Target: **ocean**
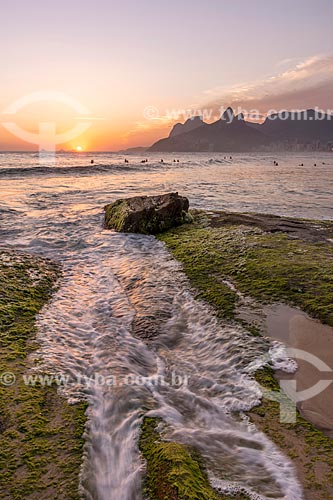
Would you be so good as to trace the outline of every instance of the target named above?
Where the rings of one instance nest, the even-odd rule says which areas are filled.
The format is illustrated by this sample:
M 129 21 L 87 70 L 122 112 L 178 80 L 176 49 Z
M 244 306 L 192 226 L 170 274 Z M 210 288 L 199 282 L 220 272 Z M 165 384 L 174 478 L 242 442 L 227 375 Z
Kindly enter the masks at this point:
M 290 216 L 318 219 L 333 219 L 333 153 L 284 154 L 217 154 L 211 153 L 163 154 L 164 163 L 159 162 L 162 157 L 156 153 L 147 155 L 149 163 L 140 163 L 146 156 L 127 155 L 128 164 L 124 163 L 124 155 L 103 153 L 57 154 L 55 165 L 32 153 L 0 153 L 1 204 L 14 210 L 26 209 L 33 201 L 36 208 L 37 198 L 41 204 L 48 203 L 50 207 L 60 199 L 63 206 L 73 207 L 80 204 L 80 212 L 106 203 L 120 197 L 176 191 L 190 199 L 191 206 L 196 208 L 264 212 Z M 273 165 L 276 160 L 279 166 Z

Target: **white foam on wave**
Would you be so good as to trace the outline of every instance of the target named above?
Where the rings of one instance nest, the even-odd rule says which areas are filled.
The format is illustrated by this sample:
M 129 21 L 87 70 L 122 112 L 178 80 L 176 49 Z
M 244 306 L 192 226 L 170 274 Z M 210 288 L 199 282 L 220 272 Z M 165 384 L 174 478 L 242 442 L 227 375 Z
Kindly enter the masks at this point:
M 288 348 L 282 343 L 278 341 L 271 341 L 270 339 L 268 351 L 264 354 L 260 354 L 256 357 L 246 366 L 244 370 L 246 373 L 253 374 L 259 369 L 265 366 L 269 366 L 275 371 L 280 370 L 286 373 L 295 373 L 298 367 L 297 362 L 291 358 L 288 352 Z
M 271 361 L 271 365 L 274 370 L 280 370 L 286 373 L 295 373 L 298 367 L 297 362 L 289 356 L 286 346 L 280 342 L 276 341 L 272 341 L 272 344 L 269 350 L 269 356 Z

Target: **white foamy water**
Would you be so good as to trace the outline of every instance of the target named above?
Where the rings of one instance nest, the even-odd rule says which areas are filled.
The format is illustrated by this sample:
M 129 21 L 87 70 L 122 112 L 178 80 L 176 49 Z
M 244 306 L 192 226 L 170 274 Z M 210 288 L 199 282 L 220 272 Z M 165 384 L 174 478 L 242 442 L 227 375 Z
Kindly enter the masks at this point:
M 263 171 L 257 172 L 257 181 L 249 176 L 247 192 L 239 176 L 240 189 L 233 195 L 225 186 L 227 176 L 236 191 L 239 171 L 255 173 L 253 157 L 240 157 L 237 165 L 230 166 L 200 155 L 184 155 L 180 164 L 174 167 L 171 161 L 163 168 L 157 163 L 143 167 L 136 158 L 131 159 L 130 169 L 125 171 L 118 157 L 103 156 L 103 166 L 91 168 L 77 164 L 88 160 L 62 156 L 59 167 L 42 167 L 34 173 L 34 158 L 29 165 L 24 155 L 13 158 L 9 169 L 3 165 L 0 170 L 2 210 L 1 214 L 1 243 L 56 259 L 64 266 L 61 286 L 38 319 L 40 347 L 38 357 L 50 372 L 65 376 L 68 383 L 61 389 L 71 402 L 85 397 L 89 404 L 80 486 L 83 497 L 95 500 L 141 500 L 144 465 L 137 446 L 140 425 L 145 414 L 163 417 L 166 426 L 161 430 L 166 438 L 194 446 L 205 459 L 212 484 L 222 491 L 244 491 L 253 499 L 302 500 L 302 492 L 291 464 L 267 438 L 239 414 L 259 401 L 261 392 L 250 376 L 251 366 L 260 364 L 269 348 L 264 340 L 252 337 L 238 325 L 217 322 L 209 308 L 194 298 L 178 263 L 173 260 L 162 243 L 150 236 L 117 234 L 102 229 L 103 207 L 107 202 L 124 195 L 178 190 L 190 196 L 193 205 L 210 209 L 218 208 L 259 209 L 260 187 L 267 157 L 259 158 Z M 318 210 L 323 218 L 331 216 L 324 202 L 327 185 L 323 168 L 321 183 L 316 178 Z M 273 362 L 289 368 L 282 351 L 273 346 Z M 286 195 L 280 209 L 290 215 L 296 215 Z M 274 198 L 267 204 L 262 197 L 260 211 L 274 211 Z M 275 181 L 275 190 L 282 190 L 281 171 Z M 300 209 L 305 217 L 311 215 L 305 203 Z M 115 164 L 106 167 L 106 160 Z M 253 191 L 255 181 L 259 187 Z

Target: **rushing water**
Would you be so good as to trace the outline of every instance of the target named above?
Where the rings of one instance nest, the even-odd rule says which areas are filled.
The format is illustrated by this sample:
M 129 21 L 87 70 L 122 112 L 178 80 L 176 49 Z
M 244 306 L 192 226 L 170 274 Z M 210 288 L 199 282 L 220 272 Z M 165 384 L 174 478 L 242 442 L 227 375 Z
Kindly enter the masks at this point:
M 166 423 L 165 437 L 195 446 L 206 460 L 212 484 L 224 491 L 244 490 L 254 499 L 302 500 L 302 493 L 291 464 L 268 439 L 244 418 L 235 416 L 234 412 L 251 408 L 260 398 L 260 391 L 249 375 L 252 366 L 268 348 L 265 341 L 250 336 L 237 325 L 218 323 L 209 308 L 194 298 L 178 263 L 173 260 L 162 243 L 150 236 L 117 234 L 102 229 L 103 205 L 120 196 L 176 190 L 189 197 L 192 206 L 215 209 L 250 210 L 320 218 L 332 218 L 332 156 L 325 154 L 303 157 L 283 155 L 277 168 L 271 165 L 276 157 L 260 155 L 247 156 L 235 155 L 233 160 L 224 160 L 223 155 L 181 155 L 177 164 L 169 155 L 162 165 L 156 155 L 148 164 L 141 164 L 141 157 L 131 157 L 128 167 L 118 155 L 94 155 L 95 165 L 90 165 L 91 155 L 59 155 L 56 165 L 38 165 L 38 156 L 30 154 L 0 155 L 1 243 L 47 256 L 61 262 L 64 271 L 61 286 L 38 320 L 41 347 L 38 354 L 51 372 L 65 378 L 64 393 L 72 401 L 83 398 L 89 402 L 86 440 L 80 486 L 83 497 L 95 500 L 142 500 L 142 480 L 144 465 L 137 446 L 140 424 L 144 415 L 161 416 Z M 314 176 L 314 161 L 318 166 Z

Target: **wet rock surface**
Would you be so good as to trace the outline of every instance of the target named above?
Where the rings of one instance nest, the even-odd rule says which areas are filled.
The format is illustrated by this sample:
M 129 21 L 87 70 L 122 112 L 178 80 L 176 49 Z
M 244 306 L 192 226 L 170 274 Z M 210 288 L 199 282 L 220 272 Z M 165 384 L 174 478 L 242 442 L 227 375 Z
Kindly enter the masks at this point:
M 329 221 L 314 221 L 300 220 L 292 218 L 282 217 L 275 215 L 267 214 L 224 212 L 211 212 L 210 225 L 213 227 L 221 227 L 225 225 L 239 225 L 254 226 L 259 228 L 268 233 L 285 233 L 291 238 L 295 238 L 310 242 L 324 242 L 333 243 L 333 222 Z
M 108 229 L 114 229 L 119 232 L 131 233 L 156 234 L 171 228 L 190 221 L 190 216 L 188 215 L 189 203 L 188 199 L 175 193 L 168 193 L 163 195 L 153 196 L 140 196 L 118 200 L 110 204 L 105 207 L 105 227 Z

